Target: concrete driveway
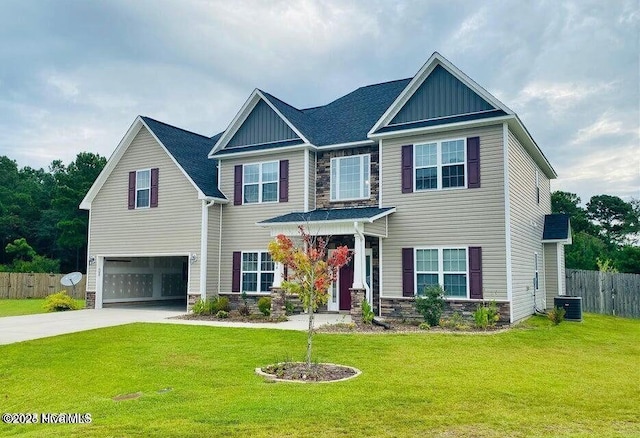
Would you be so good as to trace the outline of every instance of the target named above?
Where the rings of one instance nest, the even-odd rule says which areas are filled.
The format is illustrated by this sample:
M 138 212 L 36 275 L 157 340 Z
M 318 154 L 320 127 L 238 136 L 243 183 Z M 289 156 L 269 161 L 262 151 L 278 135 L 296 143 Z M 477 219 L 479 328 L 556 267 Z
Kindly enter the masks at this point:
M 289 321 L 280 323 L 245 323 L 221 321 L 201 321 L 174 319 L 169 318 L 185 314 L 184 310 L 161 308 L 114 308 L 92 309 L 8 317 L 0 317 L 0 345 L 48 337 L 94 329 L 139 322 L 235 327 L 256 328 L 267 328 L 291 330 L 306 330 L 308 326 L 308 319 L 306 314 L 289 316 Z M 316 314 L 314 327 L 341 322 L 351 322 L 350 316 L 342 314 Z

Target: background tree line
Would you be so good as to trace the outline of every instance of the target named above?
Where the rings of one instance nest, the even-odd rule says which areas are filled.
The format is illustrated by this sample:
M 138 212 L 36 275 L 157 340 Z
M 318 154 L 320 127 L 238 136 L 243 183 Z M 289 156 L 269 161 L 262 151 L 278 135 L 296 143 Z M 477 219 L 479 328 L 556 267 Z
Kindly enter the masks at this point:
M 556 190 L 551 197 L 553 213 L 564 213 L 570 215 L 572 231 L 572 245 L 565 246 L 565 259 L 566 267 L 570 269 L 607 270 L 640 274 L 640 246 L 638 246 L 640 234 L 640 201 L 636 199 L 626 202 L 619 197 L 607 195 L 598 195 L 591 198 L 584 208 L 580 206 L 581 199 L 575 194 Z
M 105 165 L 107 158 L 88 152 L 77 154 L 75 161 L 65 166 L 60 159 L 53 161 L 47 170 L 24 167 L 19 169 L 16 162 L 5 156 L 0 157 L 0 270 L 18 272 L 68 272 L 76 270 L 84 272 L 86 267 L 88 212 L 77 207 Z M 612 267 L 620 272 L 640 273 L 640 201 L 636 199 L 626 202 L 617 196 L 603 195 L 593 196 L 584 208 L 580 205 L 581 201 L 576 194 L 560 191 L 552 193 L 552 212 L 570 214 L 573 244 L 566 246 L 566 268 L 596 270 L 605 266 Z
M 78 208 L 81 201 L 106 163 L 106 158 L 96 154 L 84 152 L 77 155 L 74 161 L 65 166 L 60 159 L 53 161 L 47 170 L 24 167 L 19 169 L 16 162 L 5 156 L 0 156 L 0 270 L 16 272 L 55 272 L 86 271 L 88 212 Z

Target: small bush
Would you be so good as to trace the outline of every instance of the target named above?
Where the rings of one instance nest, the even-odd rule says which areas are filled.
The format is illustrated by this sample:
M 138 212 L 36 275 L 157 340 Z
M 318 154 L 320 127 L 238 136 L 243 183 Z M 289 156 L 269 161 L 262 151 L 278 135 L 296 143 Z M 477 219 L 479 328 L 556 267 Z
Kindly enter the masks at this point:
M 229 313 L 227 311 L 223 310 L 219 310 L 216 314 L 216 317 L 220 319 L 225 319 L 229 317 Z
M 371 324 L 374 318 L 374 313 L 369 303 L 365 298 L 362 302 L 362 315 L 363 323 L 367 324 Z
M 490 327 L 494 327 L 499 320 L 500 315 L 497 306 L 496 302 L 491 302 L 489 306 L 479 305 L 476 310 L 473 314 L 474 322 L 476 327 L 484 330 Z
M 205 299 L 199 298 L 194 304 L 192 308 L 192 312 L 197 315 L 204 315 L 211 314 L 211 302 Z
M 415 305 L 416 311 L 422 315 L 424 319 L 430 326 L 434 326 L 438 325 L 441 316 L 445 305 L 444 292 L 440 285 L 433 285 L 425 288 L 423 296 L 416 297 Z
M 269 297 L 261 297 L 258 301 L 257 306 L 261 313 L 265 316 L 270 316 L 271 310 L 271 298 Z
M 56 293 L 49 295 L 45 300 L 44 308 L 49 312 L 56 311 L 78 310 L 80 307 L 71 296 L 69 296 L 65 291 L 61 291 Z
M 564 319 L 566 312 L 564 308 L 562 307 L 555 307 L 547 313 L 547 317 L 552 321 L 554 325 L 557 325 L 561 323 Z
M 211 312 L 216 314 L 220 311 L 230 312 L 230 305 L 229 298 L 225 296 L 218 296 L 211 300 Z
M 422 330 L 430 330 L 431 326 L 426 322 L 422 322 L 421 324 L 420 322 L 419 329 Z
M 293 302 L 289 301 L 285 301 L 285 314 L 288 315 L 293 315 L 295 311 L 295 306 Z
M 238 313 L 242 316 L 249 316 L 251 312 L 250 313 L 250 309 L 247 304 L 242 304 L 244 305 L 239 306 L 237 310 L 238 310 Z

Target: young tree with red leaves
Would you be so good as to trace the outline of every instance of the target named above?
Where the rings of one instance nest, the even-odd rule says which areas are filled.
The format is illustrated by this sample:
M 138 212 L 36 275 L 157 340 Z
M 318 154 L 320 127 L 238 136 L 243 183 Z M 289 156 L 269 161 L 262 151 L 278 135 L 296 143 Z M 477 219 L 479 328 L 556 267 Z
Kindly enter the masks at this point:
M 312 338 L 313 332 L 314 311 L 321 305 L 328 303 L 328 289 L 335 280 L 339 269 L 350 261 L 349 248 L 341 245 L 333 251 L 331 256 L 327 257 L 327 240 L 321 237 L 310 235 L 301 224 L 298 228 L 302 239 L 302 247 L 296 247 L 291 239 L 282 234 L 278 235 L 275 240 L 269 244 L 268 249 L 273 260 L 282 264 L 288 268 L 288 276 L 282 283 L 282 287 L 286 292 L 298 295 L 309 316 L 306 361 L 307 367 L 311 367 Z

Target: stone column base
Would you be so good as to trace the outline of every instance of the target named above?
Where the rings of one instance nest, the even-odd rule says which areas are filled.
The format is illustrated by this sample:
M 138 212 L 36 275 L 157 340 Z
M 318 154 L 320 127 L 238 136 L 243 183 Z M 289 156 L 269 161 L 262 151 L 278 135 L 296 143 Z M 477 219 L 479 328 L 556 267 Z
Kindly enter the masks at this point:
M 363 288 L 350 288 L 351 300 L 351 304 L 350 315 L 354 323 L 359 324 L 363 323 L 362 314 L 362 301 L 365 300 L 365 296 L 366 290 Z
M 271 306 L 270 310 L 271 312 L 270 316 L 273 318 L 279 318 L 286 315 L 285 297 L 285 293 L 284 289 L 277 287 L 271 287 Z
M 87 291 L 86 293 L 85 306 L 88 309 L 95 309 L 95 304 L 96 292 L 91 292 Z

